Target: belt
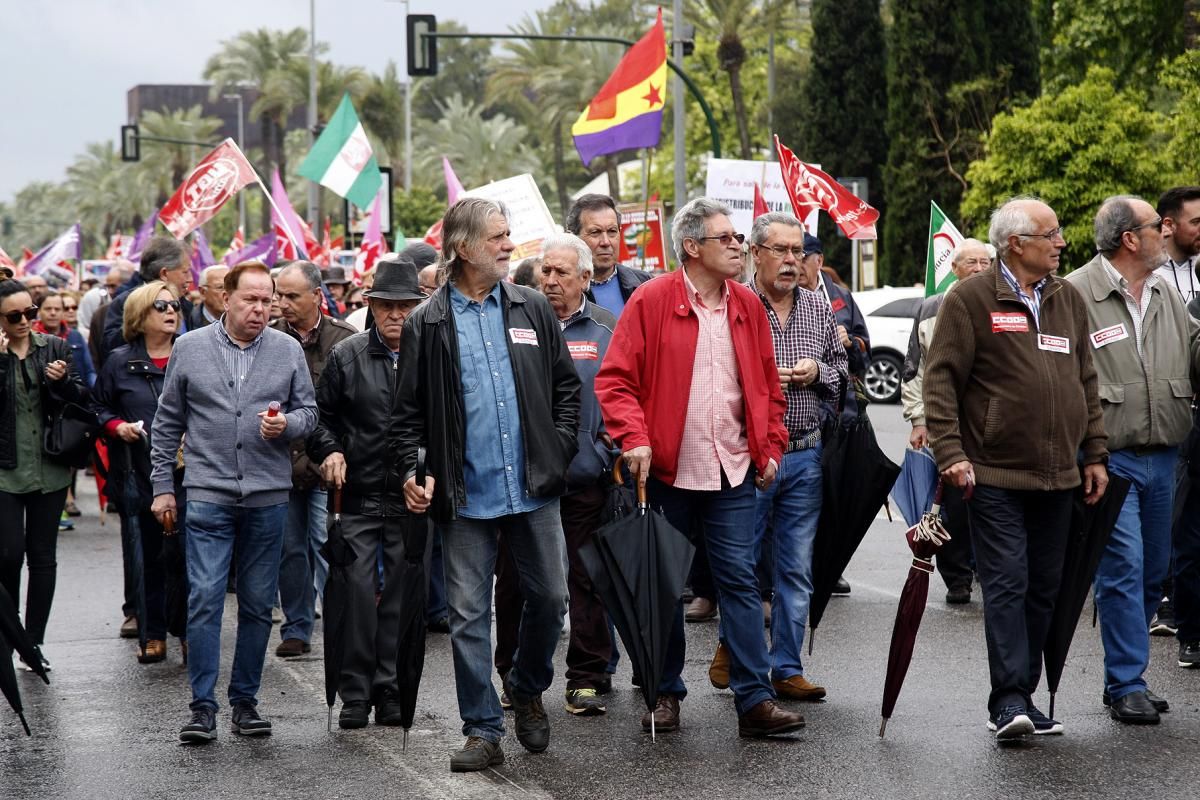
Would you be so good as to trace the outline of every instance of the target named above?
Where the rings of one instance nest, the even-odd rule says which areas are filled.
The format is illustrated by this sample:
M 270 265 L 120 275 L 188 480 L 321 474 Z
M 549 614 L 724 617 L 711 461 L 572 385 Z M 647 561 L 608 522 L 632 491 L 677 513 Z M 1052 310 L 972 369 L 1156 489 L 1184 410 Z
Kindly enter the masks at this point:
M 784 450 L 785 454 L 812 448 L 821 442 L 821 428 L 817 428 L 799 437 L 788 442 Z
M 1168 450 L 1168 446 L 1164 445 L 1146 445 L 1144 446 L 1137 446 L 1129 448 L 1136 457 L 1143 457 Z

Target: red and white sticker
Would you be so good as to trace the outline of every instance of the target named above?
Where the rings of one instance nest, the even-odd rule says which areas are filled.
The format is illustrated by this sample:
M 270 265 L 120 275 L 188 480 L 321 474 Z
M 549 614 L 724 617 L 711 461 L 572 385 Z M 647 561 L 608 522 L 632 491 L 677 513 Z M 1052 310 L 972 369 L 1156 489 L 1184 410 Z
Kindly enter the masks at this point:
M 1094 348 L 1098 349 L 1107 345 L 1119 341 L 1129 339 L 1129 333 L 1124 323 L 1117 323 L 1119 324 L 1098 330 L 1090 334 L 1090 339 Z
M 599 356 L 598 342 L 590 341 L 568 341 L 567 343 L 572 359 L 577 360 L 597 360 Z
M 537 332 L 532 329 L 510 328 L 509 331 L 512 343 L 538 346 Z
M 1038 345 L 1039 349 L 1056 353 L 1069 354 L 1070 350 L 1070 343 L 1067 337 L 1054 336 L 1045 334 L 1039 334 L 1038 339 Z
M 831 312 L 836 313 L 846 308 L 846 304 L 843 298 L 837 297 L 831 301 Z
M 1000 312 L 992 312 L 991 317 L 992 333 L 1029 332 L 1029 327 L 1028 318 L 1022 313 Z

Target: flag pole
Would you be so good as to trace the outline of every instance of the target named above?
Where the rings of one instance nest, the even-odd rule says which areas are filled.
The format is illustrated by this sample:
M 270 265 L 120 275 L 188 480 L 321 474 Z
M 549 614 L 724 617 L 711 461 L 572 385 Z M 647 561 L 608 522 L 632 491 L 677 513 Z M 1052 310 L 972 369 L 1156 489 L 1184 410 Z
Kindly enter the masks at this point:
M 643 189 L 644 205 L 642 226 L 645 230 L 649 230 L 648 220 L 649 198 L 649 183 L 653 153 L 655 148 L 651 147 L 645 149 Z M 645 272 L 646 264 L 646 247 L 644 243 L 639 248 L 641 264 L 641 269 Z
M 304 248 L 297 240 L 294 233 L 291 230 L 288 221 L 279 208 L 256 171 L 254 173 L 256 182 L 264 194 L 281 223 L 285 233 L 298 254 L 302 252 L 307 252 Z

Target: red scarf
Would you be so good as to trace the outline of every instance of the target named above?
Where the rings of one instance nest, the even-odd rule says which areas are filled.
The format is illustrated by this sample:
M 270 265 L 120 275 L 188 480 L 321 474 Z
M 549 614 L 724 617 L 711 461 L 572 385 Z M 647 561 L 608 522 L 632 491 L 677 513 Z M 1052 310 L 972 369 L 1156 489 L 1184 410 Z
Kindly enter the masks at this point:
M 46 335 L 54 335 L 64 340 L 68 339 L 69 327 L 65 322 L 60 322 L 60 326 L 58 332 L 53 334 L 45 328 L 43 322 L 39 319 L 32 322 L 32 330 Z

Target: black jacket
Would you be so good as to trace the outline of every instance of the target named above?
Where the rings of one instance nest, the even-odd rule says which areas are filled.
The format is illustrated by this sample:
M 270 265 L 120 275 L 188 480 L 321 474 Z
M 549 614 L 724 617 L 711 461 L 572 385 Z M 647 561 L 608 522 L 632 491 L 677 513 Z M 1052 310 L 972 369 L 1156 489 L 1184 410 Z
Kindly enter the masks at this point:
M 86 406 L 88 392 L 75 366 L 69 344 L 59 337 L 32 333 L 25 366 L 28 375 L 35 376 L 40 390 L 42 412 L 47 421 L 66 401 Z M 0 469 L 14 469 L 18 467 L 15 444 L 15 405 L 13 400 L 20 371 L 20 361 L 10 352 L 0 353 Z M 45 370 L 48 364 L 57 360 L 66 361 L 69 373 L 60 381 L 51 384 L 45 379 Z
M 398 380 L 402 367 L 394 362 L 373 328 L 349 337 L 337 343 L 330 351 L 316 385 L 316 395 L 319 417 L 317 425 L 306 441 L 307 454 L 313 465 L 318 466 L 333 452 L 342 452 L 347 464 L 346 483 L 343 492 L 343 512 L 376 516 L 394 516 L 406 513 L 397 460 L 389 448 L 387 435 L 395 405 Z
M 105 361 L 112 352 L 124 345 L 123 328 L 123 316 L 124 306 L 130 293 L 147 282 L 136 271 L 128 282 L 122 287 L 119 293 L 110 303 L 104 319 L 103 336 L 98 345 L 100 360 Z M 180 316 L 189 331 L 193 304 L 184 297 L 180 297 L 181 311 Z M 95 336 L 97 330 L 94 325 L 89 330 L 91 336 Z
M 165 378 L 165 370 L 154 365 L 146 350 L 144 339 L 140 336 L 135 341 L 111 351 L 92 390 L 91 409 L 103 426 L 115 419 L 127 422 L 143 421 L 146 438 L 130 444 L 118 438 L 109 438 L 109 473 L 106 494 L 122 514 L 130 516 L 147 507 L 154 500 L 150 481 L 149 436 Z
M 623 299 L 627 302 L 635 289 L 643 283 L 654 277 L 653 273 L 617 264 L 615 268 L 619 287 Z M 590 286 L 585 293 L 589 302 L 597 303 Z
M 427 471 L 437 481 L 430 511 L 435 521 L 444 522 L 457 518 L 457 508 L 467 502 L 463 473 L 465 425 L 458 342 L 447 283 L 413 311 L 405 324 L 401 347 L 402 369 L 391 438 L 405 477 L 414 474 L 418 446 L 427 447 Z M 559 496 L 565 491 L 567 469 L 577 450 L 581 384 L 553 310 L 539 291 L 501 281 L 501 300 L 505 329 L 527 328 L 536 331 L 538 346 L 515 345 L 510 335 L 506 340 L 518 398 L 525 463 L 525 488 L 531 497 Z

